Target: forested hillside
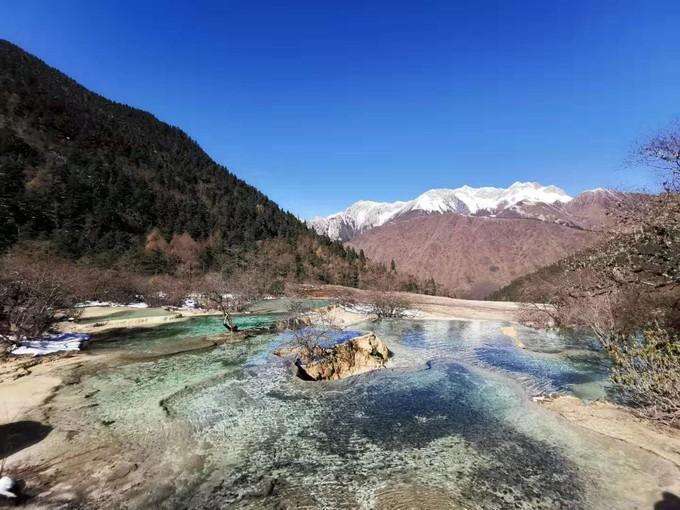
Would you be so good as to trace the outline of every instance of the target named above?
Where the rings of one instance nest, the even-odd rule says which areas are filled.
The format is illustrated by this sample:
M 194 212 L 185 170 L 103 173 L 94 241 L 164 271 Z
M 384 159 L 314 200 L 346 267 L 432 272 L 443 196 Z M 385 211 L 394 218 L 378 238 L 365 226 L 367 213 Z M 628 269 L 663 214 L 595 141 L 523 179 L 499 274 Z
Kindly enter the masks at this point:
M 0 150 L 3 230 L 1 243 L 5 246 L 19 239 L 45 238 L 53 240 L 66 253 L 76 256 L 107 251 L 119 254 L 137 246 L 154 227 L 167 236 L 187 232 L 196 242 L 211 238 L 212 246 L 226 247 L 272 237 L 293 235 L 304 231 L 304 227 L 290 214 L 285 212 L 256 189 L 248 185 L 209 158 L 198 145 L 179 129 L 159 121 L 150 114 L 106 99 L 89 91 L 58 71 L 6 41 L 0 41 Z
M 228 272 L 257 269 L 260 279 L 280 288 L 282 281 L 307 281 L 358 286 L 374 286 L 387 279 L 411 290 L 418 290 L 418 282 L 407 275 L 390 275 L 384 265 L 371 264 L 360 254 L 309 230 L 302 222 L 214 161 L 183 131 L 160 121 L 147 112 L 116 103 L 85 89 L 67 76 L 9 42 L 0 39 L 0 250 L 6 250 L 20 242 L 22 251 L 56 252 L 59 256 L 105 268 L 117 268 L 139 273 L 189 275 L 211 271 Z

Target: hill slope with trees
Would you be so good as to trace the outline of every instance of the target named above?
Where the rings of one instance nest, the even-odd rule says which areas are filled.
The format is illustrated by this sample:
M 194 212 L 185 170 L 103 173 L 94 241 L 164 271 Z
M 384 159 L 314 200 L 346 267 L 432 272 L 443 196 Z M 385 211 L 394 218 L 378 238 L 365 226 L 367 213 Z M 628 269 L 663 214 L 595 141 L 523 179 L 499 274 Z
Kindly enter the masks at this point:
M 3 227 L 1 241 L 5 247 L 21 239 L 51 239 L 64 253 L 74 256 L 105 252 L 121 254 L 137 246 L 154 227 L 165 236 L 187 233 L 196 241 L 210 240 L 213 247 L 222 248 L 274 237 L 295 235 L 305 231 L 304 226 L 292 215 L 283 211 L 264 195 L 216 163 L 180 129 L 161 122 L 146 112 L 110 101 L 86 89 L 60 72 L 6 41 L 0 41 L 0 150 Z

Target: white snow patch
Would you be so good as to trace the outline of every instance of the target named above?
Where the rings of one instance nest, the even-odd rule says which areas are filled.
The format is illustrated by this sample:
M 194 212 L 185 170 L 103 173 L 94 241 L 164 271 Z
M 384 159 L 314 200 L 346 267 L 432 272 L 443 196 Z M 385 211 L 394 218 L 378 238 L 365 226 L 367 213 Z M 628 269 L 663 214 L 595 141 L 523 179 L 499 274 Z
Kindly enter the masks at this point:
M 0 479 L 0 496 L 7 498 L 16 498 L 16 494 L 12 490 L 15 484 L 11 478 L 7 476 L 2 476 Z
M 26 340 L 19 341 L 17 346 L 10 351 L 13 355 L 27 355 L 38 356 L 67 351 L 78 351 L 86 345 L 90 337 L 88 334 L 80 333 L 64 333 L 60 334 L 47 336 L 40 339 Z
M 100 307 L 120 307 L 143 308 L 148 308 L 148 304 L 141 302 L 137 302 L 126 304 L 104 301 L 93 300 L 76 304 L 75 307 L 77 308 Z
M 199 304 L 197 299 L 190 297 L 184 299 L 180 308 L 185 309 L 195 309 L 199 308 Z
M 104 301 L 93 300 L 87 301 L 81 303 L 77 303 L 75 306 L 76 308 L 99 307 L 103 307 L 122 306 L 122 305 L 110 302 Z

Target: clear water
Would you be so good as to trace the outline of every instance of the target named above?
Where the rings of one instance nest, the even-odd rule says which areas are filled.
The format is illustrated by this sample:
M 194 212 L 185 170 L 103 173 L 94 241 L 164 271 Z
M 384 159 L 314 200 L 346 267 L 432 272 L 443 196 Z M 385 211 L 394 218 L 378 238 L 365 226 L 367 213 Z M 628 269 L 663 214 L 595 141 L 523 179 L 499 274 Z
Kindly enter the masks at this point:
M 330 383 L 303 382 L 294 377 L 289 363 L 271 352 L 290 338 L 286 334 L 257 336 L 240 343 L 126 364 L 86 377 L 76 391 L 88 393 L 94 405 L 83 408 L 83 417 L 95 431 L 104 431 L 148 456 L 147 464 L 161 471 L 167 483 L 155 481 L 130 499 L 138 506 L 218 508 L 614 508 L 628 496 L 610 488 L 613 480 L 625 480 L 634 471 L 616 445 L 567 424 L 532 402 L 529 396 L 540 391 L 575 393 L 594 398 L 604 395 L 606 369 L 598 352 L 589 348 L 588 340 L 541 334 L 519 328 L 524 350 L 501 332 L 502 323 L 475 321 L 401 321 L 361 324 L 354 329 L 375 331 L 395 354 L 387 369 Z M 153 352 L 162 343 L 185 343 L 190 339 L 222 333 L 219 318 L 204 317 L 145 331 L 100 348 L 138 349 Z M 250 316 L 248 320 L 274 320 L 269 316 Z
M 221 335 L 226 335 L 222 317 L 217 315 L 199 316 L 184 321 L 167 323 L 151 328 L 128 329 L 123 333 L 115 331 L 98 336 L 92 344 L 92 351 L 105 350 L 114 350 L 122 352 L 129 356 L 148 354 L 162 354 L 174 350 L 184 350 L 196 345 L 199 339 L 211 339 L 215 340 Z M 259 315 L 242 315 L 234 317 L 234 321 L 240 330 L 246 330 L 269 326 L 283 318 L 283 313 Z

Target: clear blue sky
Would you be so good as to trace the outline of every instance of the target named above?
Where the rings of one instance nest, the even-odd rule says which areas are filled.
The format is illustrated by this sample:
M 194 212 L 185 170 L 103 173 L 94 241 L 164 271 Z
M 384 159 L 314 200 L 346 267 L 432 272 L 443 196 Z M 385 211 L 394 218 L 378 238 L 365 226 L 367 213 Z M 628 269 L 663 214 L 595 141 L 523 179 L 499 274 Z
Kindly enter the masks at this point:
M 680 1 L 575 0 L 431 2 L 403 1 L 368 2 L 336 1 L 195 1 L 191 2 L 4 0 L 0 4 L 0 35 L 28 50 L 100 94 L 146 110 L 188 132 L 212 157 L 301 217 L 332 213 L 361 198 L 383 200 L 408 199 L 427 189 L 463 185 L 507 185 L 518 179 L 559 185 L 572 193 L 598 186 L 640 186 L 644 180 L 622 166 L 632 143 L 680 115 Z

